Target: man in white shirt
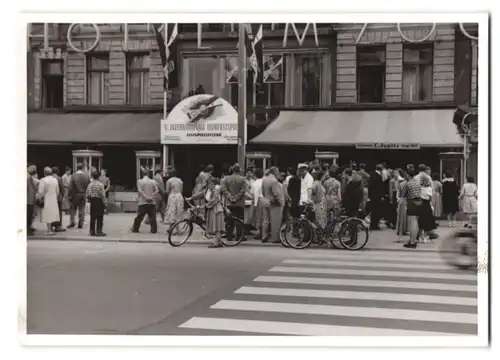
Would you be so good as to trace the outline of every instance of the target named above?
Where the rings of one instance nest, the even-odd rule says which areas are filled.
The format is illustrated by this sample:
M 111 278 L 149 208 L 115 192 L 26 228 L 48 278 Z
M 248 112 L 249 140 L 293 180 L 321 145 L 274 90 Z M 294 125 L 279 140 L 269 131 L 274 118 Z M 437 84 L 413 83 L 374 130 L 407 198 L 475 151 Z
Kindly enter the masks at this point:
M 258 240 L 262 239 L 261 233 L 262 221 L 262 206 L 260 202 L 263 195 L 262 193 L 262 189 L 263 173 L 262 169 L 258 168 L 253 172 L 256 178 L 253 182 L 251 186 L 252 197 L 254 214 L 253 215 L 253 224 L 255 228 L 256 228 L 258 232 L 254 239 Z
M 308 171 L 308 165 L 303 163 L 298 165 L 299 176 L 301 180 L 301 188 L 299 206 L 303 206 L 311 201 L 311 197 L 314 180 L 312 176 Z

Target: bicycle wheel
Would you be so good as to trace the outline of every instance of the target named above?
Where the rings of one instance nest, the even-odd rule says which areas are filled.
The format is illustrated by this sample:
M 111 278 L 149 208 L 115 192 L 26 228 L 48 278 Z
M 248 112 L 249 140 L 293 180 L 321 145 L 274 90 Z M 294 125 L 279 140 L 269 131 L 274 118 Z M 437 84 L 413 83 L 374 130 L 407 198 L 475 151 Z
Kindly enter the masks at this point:
M 369 231 L 362 220 L 357 218 L 349 218 L 344 221 L 341 225 L 339 233 L 339 238 L 340 242 L 345 249 L 353 251 L 360 250 L 365 246 L 368 241 L 369 237 Z
M 178 222 L 171 227 L 168 232 L 168 240 L 171 246 L 178 247 L 184 244 L 189 238 L 192 234 L 193 230 L 193 223 L 186 219 L 185 219 Z
M 221 238 L 222 243 L 226 246 L 232 247 L 237 245 L 243 241 L 245 235 L 244 222 L 238 218 L 234 217 L 227 217 L 225 223 L 225 230 L 224 234 Z M 231 221 L 233 225 L 232 236 L 229 236 L 230 226 Z
M 315 232 L 313 227 L 309 221 L 305 219 L 294 219 L 286 224 L 286 228 L 284 232 L 285 238 L 285 242 L 291 247 L 295 249 L 303 249 L 309 246 L 312 242 L 314 240 Z
M 447 264 L 462 270 L 477 269 L 477 234 L 473 231 L 463 230 L 465 231 L 457 231 L 443 240 L 439 249 L 440 256 Z
M 340 239 L 338 235 L 341 227 L 339 223 L 332 225 L 327 225 L 330 226 L 329 232 L 327 235 L 327 240 L 331 247 L 335 249 L 344 249 L 344 247 L 340 241 Z
M 282 225 L 279 232 L 279 237 L 282 244 L 284 246 L 288 248 L 290 247 L 290 246 L 287 241 L 286 238 L 287 225 L 289 221 L 288 221 Z

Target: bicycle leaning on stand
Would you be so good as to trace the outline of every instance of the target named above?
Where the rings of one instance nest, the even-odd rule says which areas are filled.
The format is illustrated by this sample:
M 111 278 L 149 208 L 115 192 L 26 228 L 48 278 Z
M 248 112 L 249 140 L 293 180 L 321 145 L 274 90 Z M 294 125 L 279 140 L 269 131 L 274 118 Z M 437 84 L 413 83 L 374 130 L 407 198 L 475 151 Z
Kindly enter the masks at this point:
M 329 214 L 328 222 L 324 228 L 316 221 L 313 206 L 314 205 L 308 204 L 299 218 L 295 218 L 288 221 L 283 225 L 280 231 L 280 239 L 284 246 L 296 249 L 303 249 L 308 247 L 313 243 L 320 245 L 328 244 L 337 249 L 345 249 L 354 251 L 362 249 L 367 243 L 369 239 L 369 230 L 364 221 L 359 218 L 347 216 L 344 209 L 338 210 L 332 210 Z
M 205 220 L 199 215 L 200 209 L 205 206 L 196 206 L 184 198 L 185 201 L 188 205 L 188 217 L 172 225 L 168 232 L 168 240 L 171 246 L 178 247 L 186 243 L 193 233 L 194 225 L 196 225 L 202 229 L 206 238 L 212 238 L 214 234 L 208 234 L 206 231 Z M 221 240 L 224 246 L 235 246 L 242 242 L 244 238 L 244 225 L 242 220 L 231 215 L 228 209 L 224 208 L 224 221 L 226 230 L 222 232 Z M 232 233 L 232 237 L 228 236 L 228 229 L 231 228 L 231 224 L 233 229 Z

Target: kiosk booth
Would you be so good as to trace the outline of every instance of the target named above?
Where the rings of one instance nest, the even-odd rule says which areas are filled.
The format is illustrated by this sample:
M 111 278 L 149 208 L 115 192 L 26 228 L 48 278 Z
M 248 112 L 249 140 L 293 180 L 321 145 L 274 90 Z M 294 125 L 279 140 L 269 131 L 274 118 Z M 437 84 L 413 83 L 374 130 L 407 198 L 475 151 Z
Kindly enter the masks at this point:
M 337 152 L 317 151 L 315 153 L 315 159 L 319 161 L 320 163 L 324 162 L 328 162 L 331 165 L 338 165 L 338 161 L 339 155 Z
M 449 172 L 454 178 L 459 186 L 462 186 L 466 177 L 464 162 L 464 154 L 460 152 L 444 152 L 439 154 L 439 161 L 440 165 L 439 170 L 440 178 L 442 179 L 445 172 Z
M 272 156 L 270 152 L 247 152 L 246 157 L 247 161 L 246 168 L 260 168 L 265 172 L 271 165 L 271 160 Z
M 102 168 L 102 163 L 103 153 L 99 151 L 91 150 L 72 150 L 73 162 L 73 170 L 76 171 L 76 167 L 78 163 L 84 164 L 86 170 L 90 175 L 90 168 L 95 167 L 99 172 Z
M 146 167 L 154 171 L 158 165 L 162 165 L 161 159 L 161 155 L 159 151 L 136 151 L 136 178 L 137 180 L 141 178 L 140 167 Z

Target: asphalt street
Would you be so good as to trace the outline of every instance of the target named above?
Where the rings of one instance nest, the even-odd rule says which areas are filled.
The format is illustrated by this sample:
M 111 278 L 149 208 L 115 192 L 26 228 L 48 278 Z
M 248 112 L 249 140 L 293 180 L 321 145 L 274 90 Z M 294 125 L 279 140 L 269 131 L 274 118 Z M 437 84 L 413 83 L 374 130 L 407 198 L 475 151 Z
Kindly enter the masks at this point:
M 459 271 L 446 266 L 436 252 L 382 251 L 351 252 L 322 249 L 295 250 L 282 248 L 244 247 L 209 249 L 204 244 L 173 248 L 165 244 L 110 243 L 28 240 L 27 328 L 28 334 L 122 334 L 145 335 L 439 335 L 475 335 L 477 331 L 477 277 L 475 273 Z

